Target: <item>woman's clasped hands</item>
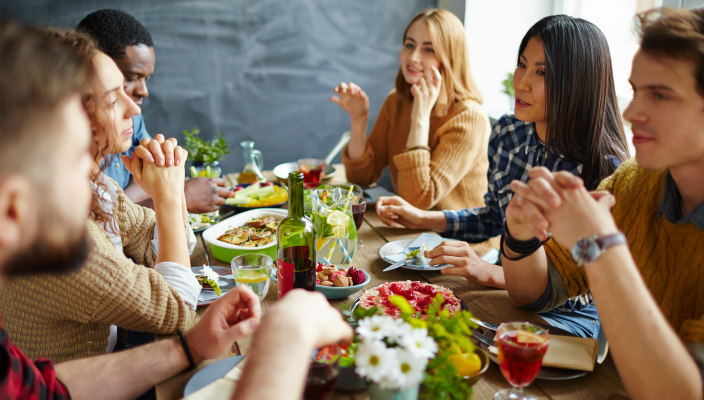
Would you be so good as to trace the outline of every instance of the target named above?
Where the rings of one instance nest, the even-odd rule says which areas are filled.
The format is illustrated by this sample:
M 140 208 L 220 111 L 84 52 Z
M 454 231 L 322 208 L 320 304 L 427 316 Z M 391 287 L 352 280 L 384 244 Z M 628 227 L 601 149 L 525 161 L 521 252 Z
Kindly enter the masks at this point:
M 166 139 L 162 134 L 158 134 L 152 139 L 143 139 L 140 145 L 135 150 L 131 157 L 122 154 L 121 158 L 126 168 L 133 176 L 135 180 L 150 197 L 155 198 L 166 195 L 173 195 L 182 196 L 184 190 L 185 166 L 188 153 L 182 147 L 178 146 L 177 140 L 173 138 Z

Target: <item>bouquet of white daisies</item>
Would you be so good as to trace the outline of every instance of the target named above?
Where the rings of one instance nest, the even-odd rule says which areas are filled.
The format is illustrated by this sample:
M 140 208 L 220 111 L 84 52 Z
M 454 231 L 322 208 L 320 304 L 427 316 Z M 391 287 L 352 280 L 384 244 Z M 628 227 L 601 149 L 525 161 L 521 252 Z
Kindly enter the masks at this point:
M 423 381 L 425 370 L 429 360 L 434 357 L 438 349 L 436 344 L 425 328 L 415 328 L 405 321 L 387 316 L 374 315 L 360 320 L 357 329 L 357 334 L 360 342 L 357 349 L 355 362 L 357 374 L 377 383 L 382 389 L 403 389 L 415 386 Z

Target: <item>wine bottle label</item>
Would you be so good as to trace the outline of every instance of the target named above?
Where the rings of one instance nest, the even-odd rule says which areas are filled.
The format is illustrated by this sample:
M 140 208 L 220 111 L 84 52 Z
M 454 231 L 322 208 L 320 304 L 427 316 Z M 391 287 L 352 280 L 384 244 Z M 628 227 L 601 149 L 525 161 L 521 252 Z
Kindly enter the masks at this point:
M 278 271 L 277 269 L 278 291 L 278 299 L 282 298 L 286 293 L 292 289 L 294 285 L 295 265 L 291 263 L 284 261 L 279 257 L 277 260 Z

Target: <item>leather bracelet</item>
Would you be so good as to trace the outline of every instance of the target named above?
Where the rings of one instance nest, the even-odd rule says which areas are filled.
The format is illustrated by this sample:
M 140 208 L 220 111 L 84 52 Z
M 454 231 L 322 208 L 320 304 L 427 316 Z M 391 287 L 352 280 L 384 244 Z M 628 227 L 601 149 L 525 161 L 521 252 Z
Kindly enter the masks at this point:
M 429 146 L 425 145 L 417 145 L 415 146 L 409 147 L 403 150 L 403 152 L 411 151 L 416 150 L 423 150 L 430 151 L 430 150 Z
M 188 345 L 184 334 L 182 330 L 178 327 L 177 331 L 180 341 L 186 355 L 187 359 L 189 363 L 189 370 L 192 370 L 196 368 L 196 365 L 194 361 Z
M 507 259 L 513 261 L 518 261 L 532 254 L 540 248 L 545 242 L 541 241 L 535 237 L 528 240 L 519 240 L 512 236 L 509 231 L 507 225 L 504 225 L 504 229 L 500 241 L 500 250 L 502 255 Z M 504 245 L 513 252 L 519 254 L 517 257 L 511 257 L 507 255 L 504 249 Z

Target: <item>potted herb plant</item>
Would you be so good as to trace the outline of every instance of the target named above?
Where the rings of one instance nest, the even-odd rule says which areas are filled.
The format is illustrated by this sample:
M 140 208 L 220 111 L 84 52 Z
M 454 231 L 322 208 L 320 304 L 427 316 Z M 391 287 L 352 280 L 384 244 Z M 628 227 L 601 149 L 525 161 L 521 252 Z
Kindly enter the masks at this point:
M 224 155 L 229 153 L 229 147 L 222 132 L 217 133 L 215 137 L 209 141 L 203 140 L 200 136 L 201 131 L 197 126 L 190 130 L 182 130 L 185 140 L 185 148 L 188 152 L 188 158 L 191 162 L 190 172 L 192 177 L 222 177 L 222 170 L 219 164 L 219 159 Z

